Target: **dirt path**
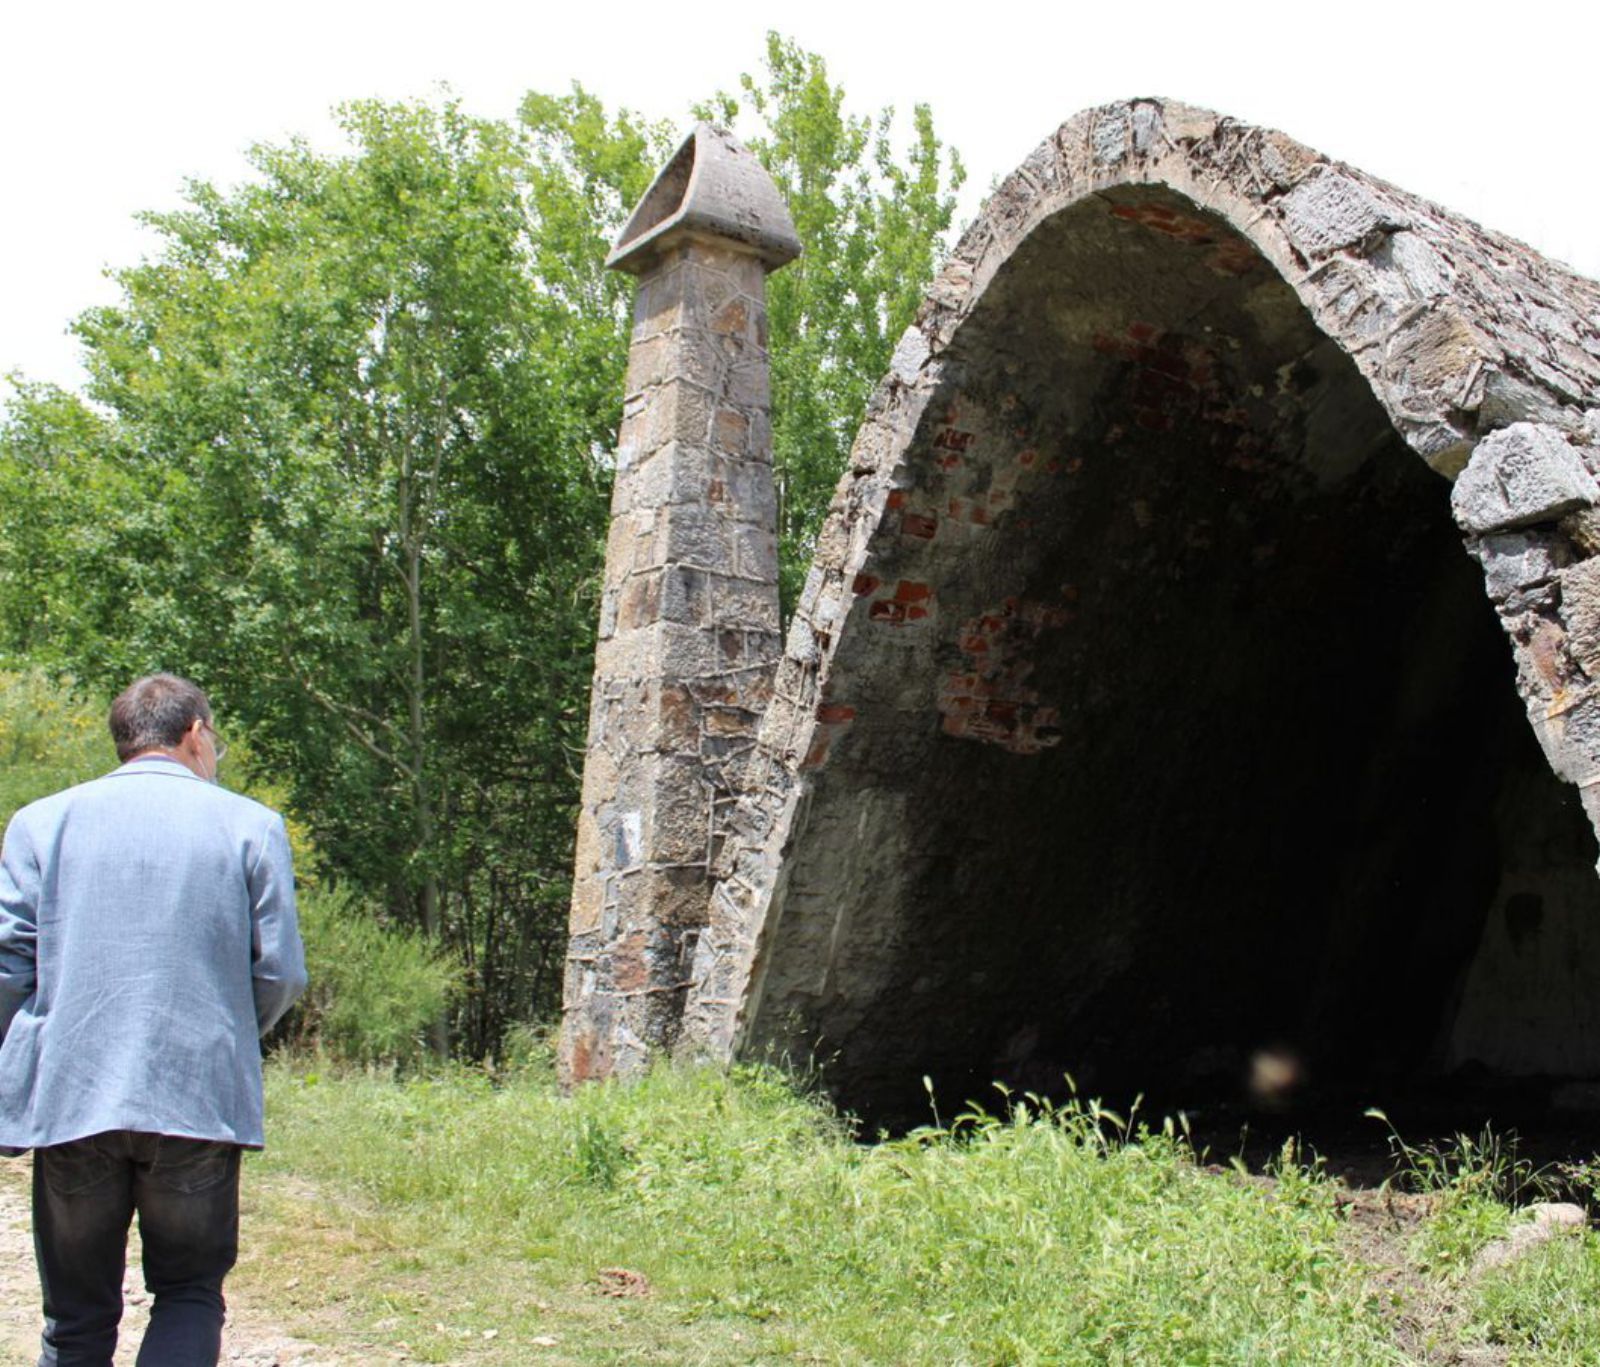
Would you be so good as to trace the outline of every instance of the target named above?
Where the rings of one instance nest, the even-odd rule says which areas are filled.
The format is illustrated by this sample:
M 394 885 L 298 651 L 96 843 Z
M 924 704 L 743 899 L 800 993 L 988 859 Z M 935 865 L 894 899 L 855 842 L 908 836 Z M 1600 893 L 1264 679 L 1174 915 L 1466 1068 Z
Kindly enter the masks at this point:
M 33 1255 L 28 1193 L 30 1176 L 26 1161 L 7 1161 L 0 1169 L 0 1361 L 7 1367 L 31 1367 L 38 1355 L 40 1326 L 39 1291 Z M 357 1367 L 356 1360 L 333 1354 L 289 1335 L 271 1322 L 252 1304 L 248 1292 L 230 1285 L 228 1323 L 224 1333 L 223 1363 L 247 1367 Z M 130 1248 L 129 1272 L 124 1284 L 126 1308 L 120 1336 L 119 1360 L 131 1363 L 148 1317 L 148 1301 L 139 1272 L 136 1234 Z

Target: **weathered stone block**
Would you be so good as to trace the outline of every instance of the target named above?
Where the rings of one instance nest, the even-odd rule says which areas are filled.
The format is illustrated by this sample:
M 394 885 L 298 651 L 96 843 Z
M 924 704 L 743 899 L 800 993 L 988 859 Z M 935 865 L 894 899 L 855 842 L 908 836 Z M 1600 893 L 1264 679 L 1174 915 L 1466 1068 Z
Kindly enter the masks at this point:
M 1466 531 L 1480 534 L 1555 521 L 1565 514 L 1600 502 L 1600 489 L 1577 452 L 1558 432 L 1532 423 L 1518 423 L 1490 435 L 1480 442 L 1455 484 L 1451 500 L 1456 522 Z
M 717 622 L 776 634 L 778 627 L 779 606 L 776 585 L 726 576 L 713 576 L 710 588 L 710 613 Z
M 660 620 L 698 626 L 710 625 L 711 619 L 711 600 L 710 577 L 706 572 L 679 565 L 672 565 L 661 571 Z
M 1585 507 L 1564 517 L 1559 524 L 1562 534 L 1570 540 L 1577 553 L 1582 556 L 1600 555 L 1600 510 Z
M 920 328 L 914 325 L 908 327 L 897 344 L 890 363 L 891 372 L 906 384 L 912 384 L 931 353 L 927 338 Z
M 657 535 L 657 546 L 668 559 L 681 560 L 723 573 L 735 570 L 732 551 L 739 530 L 745 528 L 773 528 L 776 516 L 776 495 L 771 467 L 762 461 L 712 458 L 705 467 L 705 479 L 698 486 L 686 484 L 683 493 L 695 488 L 698 498 L 675 498 L 675 506 L 662 518 Z
M 697 868 L 652 870 L 646 888 L 652 915 L 659 918 L 664 926 L 675 932 L 703 926 L 708 919 L 710 886 L 703 871 Z M 687 978 L 689 965 L 683 953 L 684 938 L 678 935 L 673 971 Z
M 713 420 L 712 443 L 719 451 L 741 457 L 746 453 L 751 429 L 749 417 L 737 409 L 723 407 L 717 410 Z
M 685 503 L 670 507 L 663 513 L 658 527 L 657 542 L 660 554 L 666 562 L 717 572 L 731 567 L 733 556 L 733 526 L 725 516 L 714 507 Z
M 598 925 L 601 907 L 601 887 L 597 875 L 600 866 L 598 826 L 589 812 L 581 812 L 578 821 L 574 860 L 575 880 L 569 922 L 571 934 L 582 934 Z
M 749 445 L 750 459 L 757 460 L 770 465 L 772 460 L 772 435 L 769 405 L 766 399 L 762 399 L 758 406 L 749 408 L 751 431 Z
M 1163 120 L 1168 135 L 1175 143 L 1186 144 L 1204 143 L 1213 137 L 1217 130 L 1219 119 L 1214 111 L 1176 101 L 1164 101 L 1163 106 Z
M 655 451 L 674 441 L 703 445 L 709 438 L 714 404 L 711 394 L 696 384 L 675 380 L 659 386 L 651 397 L 651 405 L 640 421 L 642 432 L 638 442 L 641 452 Z
M 1111 166 L 1121 161 L 1127 154 L 1131 129 L 1128 108 L 1123 105 L 1114 105 L 1101 111 L 1093 126 L 1091 137 L 1094 160 L 1102 166 Z
M 1392 302 L 1380 287 L 1380 274 L 1369 262 L 1334 256 L 1317 269 L 1318 292 L 1315 308 L 1320 321 L 1328 332 L 1346 339 L 1351 346 L 1375 342 L 1386 334 L 1393 322 L 1394 313 Z
M 648 857 L 651 863 L 677 864 L 695 862 L 703 864 L 707 861 L 710 836 L 709 799 L 697 756 L 689 758 L 662 757 L 648 837 Z
M 657 688 L 654 700 L 655 720 L 650 732 L 651 744 L 659 751 L 682 754 L 691 753 L 698 743 L 698 708 L 690 689 L 682 683 L 666 683 Z
M 1314 155 L 1304 146 L 1278 132 L 1265 132 L 1261 138 L 1257 155 L 1259 167 L 1278 189 L 1290 189 L 1314 164 Z
M 1506 373 L 1501 368 L 1490 368 L 1481 380 L 1481 397 L 1478 407 L 1479 420 L 1483 427 L 1490 429 L 1502 428 L 1518 422 L 1532 422 L 1557 426 L 1563 410 L 1561 405 L 1545 390 Z
M 1418 299 L 1429 299 L 1448 294 L 1455 279 L 1455 271 L 1448 261 L 1428 243 L 1425 237 L 1415 231 L 1404 230 L 1395 232 L 1373 255 L 1374 263 L 1382 267 L 1386 266 L 1398 273 L 1410 293 Z
M 617 633 L 624 633 L 652 625 L 658 620 L 661 601 L 661 571 L 649 571 L 631 576 L 621 585 L 617 595 L 616 627 Z
M 597 816 L 600 857 L 602 865 L 612 871 L 623 872 L 638 866 L 645 856 L 642 817 L 638 810 L 619 810 L 607 805 Z
M 1385 372 L 1399 399 L 1411 412 L 1443 414 L 1454 405 L 1463 379 L 1484 349 L 1482 339 L 1453 305 L 1444 300 L 1411 315 L 1411 320 L 1390 337 Z
M 669 377 L 668 367 L 672 356 L 672 347 L 669 338 L 658 336 L 634 344 L 630 350 L 624 390 L 631 396 L 643 396 L 649 388 Z
M 598 642 L 604 643 L 613 637 L 616 631 L 616 617 L 618 601 L 618 590 L 612 586 L 602 590 L 597 635 Z
M 723 267 L 725 258 L 691 247 L 685 258 L 690 272 L 690 288 L 696 293 L 702 306 L 701 319 L 707 324 L 740 294 L 739 284 Z
M 748 301 L 737 295 L 719 306 L 710 315 L 708 324 L 712 332 L 744 340 L 748 338 L 752 311 Z
M 1535 718 L 1535 729 L 1552 767 L 1559 776 L 1572 783 L 1583 783 L 1600 772 L 1600 695 L 1593 690 L 1580 691 L 1571 703 L 1550 710 L 1541 718 Z
M 765 417 L 770 401 L 770 381 L 766 355 L 764 351 L 752 354 L 747 350 L 733 359 L 724 367 L 721 385 L 718 392 L 722 398 L 744 410 L 758 439 L 755 445 L 767 453 L 770 460 L 770 444 L 758 440 L 761 429 L 753 425 L 757 416 Z
M 703 629 L 664 622 L 658 627 L 655 644 L 662 679 L 692 680 L 711 676 L 719 673 L 723 665 L 715 635 Z
M 636 295 L 634 317 L 634 337 L 640 340 L 648 340 L 662 331 L 680 325 L 684 292 L 685 271 L 681 263 L 673 263 L 666 266 L 661 272 L 642 283 Z
M 1546 533 L 1526 532 L 1505 532 L 1468 541 L 1468 548 L 1484 568 L 1487 592 L 1493 601 L 1502 602 L 1515 593 L 1550 580 L 1571 560 L 1564 538 Z
M 615 793 L 618 779 L 617 762 L 616 758 L 606 746 L 602 745 L 597 748 L 591 760 L 595 770 L 593 788 L 593 794 L 597 801 L 609 800 Z M 580 833 L 579 849 L 580 853 L 579 863 L 583 863 L 583 844 Z M 598 867 L 591 860 L 583 867 Z
M 1574 659 L 1591 678 L 1600 678 L 1600 559 L 1589 559 L 1562 571 L 1560 575 L 1560 615 L 1567 632 L 1567 649 Z
M 1283 198 L 1285 225 L 1296 244 L 1307 256 L 1316 257 L 1343 249 L 1363 254 L 1376 248 L 1387 234 L 1409 227 L 1409 219 L 1396 207 L 1385 202 L 1366 185 L 1329 167 L 1308 177 Z
M 740 524 L 733 531 L 734 557 L 734 571 L 738 576 L 768 584 L 776 584 L 777 538 L 770 525 Z

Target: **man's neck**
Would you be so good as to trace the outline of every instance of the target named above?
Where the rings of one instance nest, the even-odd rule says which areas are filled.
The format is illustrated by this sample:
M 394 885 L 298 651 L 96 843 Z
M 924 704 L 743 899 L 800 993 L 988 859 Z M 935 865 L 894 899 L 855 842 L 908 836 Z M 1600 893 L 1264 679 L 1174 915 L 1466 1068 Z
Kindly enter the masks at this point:
M 129 763 L 152 758 L 163 759 L 183 766 L 202 779 L 207 777 L 196 765 L 188 760 L 182 752 L 163 748 L 151 748 L 137 753 L 124 762 Z

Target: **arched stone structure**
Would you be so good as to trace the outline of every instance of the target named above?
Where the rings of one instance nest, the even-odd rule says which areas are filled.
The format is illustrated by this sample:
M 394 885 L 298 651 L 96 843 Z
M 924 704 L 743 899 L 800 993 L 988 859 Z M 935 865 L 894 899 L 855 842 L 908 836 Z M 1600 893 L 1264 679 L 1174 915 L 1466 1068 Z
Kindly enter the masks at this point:
M 682 989 L 681 1043 L 719 1057 L 771 1051 L 824 1058 L 847 1101 L 886 1113 L 915 1097 L 926 1072 L 947 1086 L 1075 1073 L 1088 1085 L 1194 1083 L 1236 1074 L 1253 1049 L 1285 1045 L 1326 1076 L 1392 1074 L 1472 1063 L 1509 1073 L 1600 1076 L 1600 886 L 1592 872 L 1600 761 L 1600 469 L 1600 288 L 1509 241 L 1270 132 L 1168 101 L 1141 100 L 1086 112 L 1061 127 L 998 189 L 941 274 L 875 398 L 832 506 L 732 815 L 718 829 L 710 909 Z

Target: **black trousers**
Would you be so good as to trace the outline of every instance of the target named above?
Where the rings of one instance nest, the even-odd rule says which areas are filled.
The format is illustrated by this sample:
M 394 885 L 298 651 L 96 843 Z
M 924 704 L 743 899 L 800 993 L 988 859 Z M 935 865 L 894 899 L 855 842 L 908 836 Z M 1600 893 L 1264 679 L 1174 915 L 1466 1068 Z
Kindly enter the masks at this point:
M 137 1360 L 138 1367 L 217 1367 L 224 1313 L 222 1282 L 237 1258 L 239 1148 L 232 1144 L 118 1130 L 34 1151 L 33 1224 L 46 1323 L 38 1367 L 111 1367 L 121 1315 L 127 1238 L 134 1213 L 139 1217 L 145 1284 L 153 1299 L 150 1320 Z

